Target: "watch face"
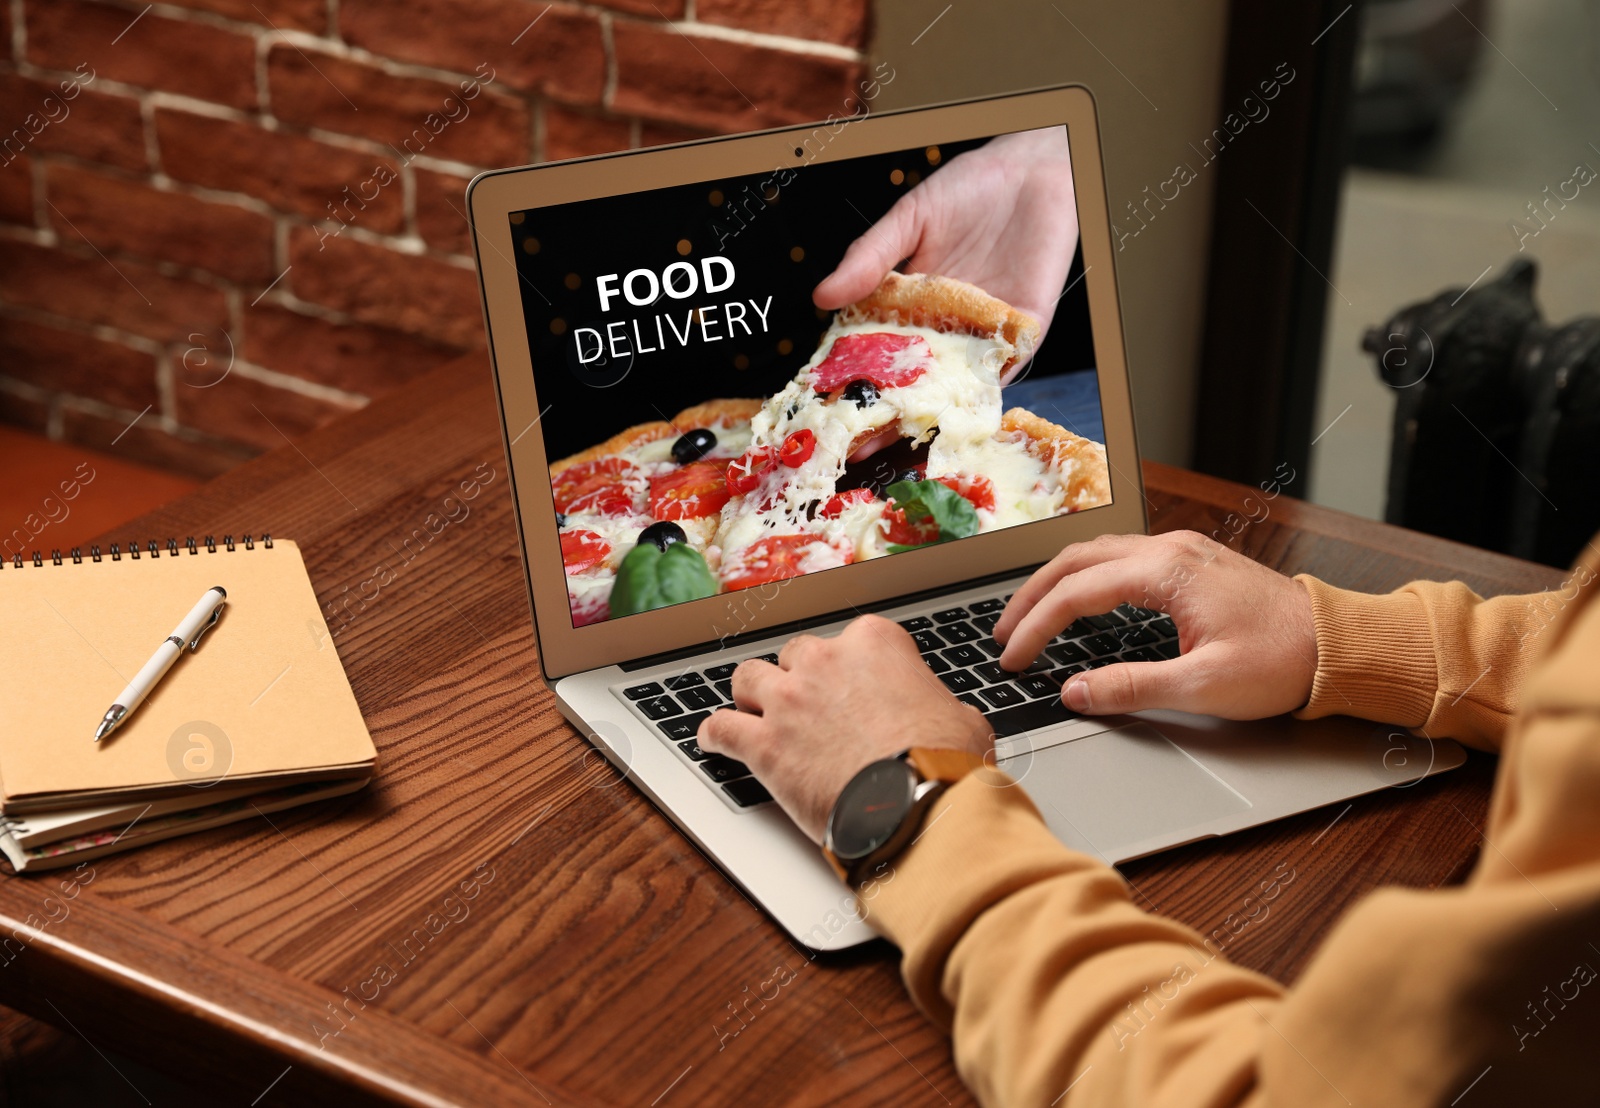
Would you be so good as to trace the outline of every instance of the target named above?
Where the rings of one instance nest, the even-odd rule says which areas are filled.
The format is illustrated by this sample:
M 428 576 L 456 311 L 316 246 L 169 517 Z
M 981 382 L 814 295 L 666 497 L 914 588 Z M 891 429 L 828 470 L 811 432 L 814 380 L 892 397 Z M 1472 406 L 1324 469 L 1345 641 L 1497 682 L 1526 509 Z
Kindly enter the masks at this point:
M 842 862 L 864 858 L 889 840 L 912 808 L 917 780 L 913 769 L 900 759 L 888 759 L 868 765 L 846 786 L 835 808 L 830 826 L 831 848 Z

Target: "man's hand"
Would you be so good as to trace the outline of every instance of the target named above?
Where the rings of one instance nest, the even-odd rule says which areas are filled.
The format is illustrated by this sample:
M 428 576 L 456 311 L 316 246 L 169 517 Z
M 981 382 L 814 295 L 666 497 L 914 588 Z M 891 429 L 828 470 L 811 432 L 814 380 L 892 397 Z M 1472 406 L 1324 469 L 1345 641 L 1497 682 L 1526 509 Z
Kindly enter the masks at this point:
M 1016 591 L 992 633 L 1005 648 L 1000 660 L 1004 669 L 1025 669 L 1050 639 L 1080 617 L 1104 613 L 1123 603 L 1167 611 L 1177 625 L 1182 656 L 1166 661 L 1121 663 L 1075 675 L 1062 691 L 1065 702 L 1079 712 L 1099 714 L 1162 708 L 1183 710 L 1235 719 L 1254 719 L 1292 711 L 1307 703 L 1317 667 L 1315 628 L 1309 593 L 1298 583 L 1196 532 L 1178 532 L 1159 536 L 1111 535 L 1068 547 Z
M 867 296 L 904 260 L 908 272 L 935 273 L 971 283 L 1039 319 L 1042 334 L 1049 326 L 1077 245 L 1078 225 L 1066 130 L 1056 127 L 1000 137 L 958 156 L 901 197 L 879 221 L 851 245 L 838 266 L 814 291 L 815 305 L 825 310 L 837 309 Z
M 983 754 L 993 748 L 992 734 L 978 711 L 958 701 L 927 667 L 908 633 L 895 622 L 870 614 L 854 621 L 831 640 L 802 634 L 783 646 L 777 666 L 757 659 L 741 663 L 731 681 L 737 710 L 718 709 L 701 724 L 697 738 L 702 749 L 742 760 L 804 832 L 820 843 L 832 807 L 849 780 L 868 763 L 895 755 L 910 746 L 959 748 Z

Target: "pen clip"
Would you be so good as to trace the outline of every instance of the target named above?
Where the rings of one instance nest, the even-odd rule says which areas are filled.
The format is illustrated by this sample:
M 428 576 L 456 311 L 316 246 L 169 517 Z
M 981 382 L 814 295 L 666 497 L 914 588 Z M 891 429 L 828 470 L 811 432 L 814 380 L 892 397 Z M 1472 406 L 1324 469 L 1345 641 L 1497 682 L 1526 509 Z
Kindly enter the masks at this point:
M 208 620 L 196 631 L 194 636 L 187 645 L 190 652 L 197 651 L 200 642 L 205 633 L 218 623 L 222 611 L 226 606 L 226 600 L 221 600 L 212 612 Z

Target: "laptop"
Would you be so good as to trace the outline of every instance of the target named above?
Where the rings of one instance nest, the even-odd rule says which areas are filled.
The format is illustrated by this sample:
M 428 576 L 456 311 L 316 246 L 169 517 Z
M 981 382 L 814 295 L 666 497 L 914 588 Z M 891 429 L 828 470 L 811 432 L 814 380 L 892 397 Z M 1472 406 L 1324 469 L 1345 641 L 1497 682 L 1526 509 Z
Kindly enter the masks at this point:
M 504 439 L 543 675 L 565 717 L 793 939 L 815 950 L 838 950 L 873 938 L 857 900 L 741 763 L 700 750 L 695 731 L 709 712 L 732 705 L 731 674 L 743 659 L 769 658 L 797 632 L 828 636 L 868 610 L 899 621 L 916 640 L 930 675 L 986 714 L 997 737 L 996 755 L 1064 843 L 1113 864 L 1420 779 L 1462 763 L 1462 749 L 1355 720 L 1231 722 L 1174 712 L 1082 719 L 1060 703 L 1060 683 L 1082 667 L 1176 657 L 1177 631 L 1153 599 L 1081 620 L 1062 632 L 1025 674 L 1002 671 L 991 631 L 1013 590 L 1064 546 L 1108 533 L 1145 532 L 1147 525 L 1095 105 L 1086 88 L 1068 86 L 894 113 L 871 110 L 879 86 L 863 80 L 859 95 L 830 122 L 482 174 L 468 193 Z M 999 137 L 1028 134 L 1070 151 L 1055 180 L 1060 205 L 1076 206 L 1077 233 L 1023 236 L 1062 253 L 1041 268 L 1062 278 L 1050 327 L 1018 375 L 985 399 L 974 419 L 999 419 L 998 396 L 1066 432 L 1103 467 L 1096 493 L 1038 474 L 1024 496 L 992 474 L 1021 517 L 974 496 L 942 540 L 884 543 L 882 523 L 840 537 L 846 512 L 881 513 L 939 476 L 932 445 L 904 440 L 870 458 L 828 461 L 833 498 L 757 503 L 739 481 L 779 448 L 751 444 L 797 410 L 777 411 L 771 399 L 794 385 L 807 403 L 831 403 L 839 420 L 903 384 L 870 375 L 818 401 L 804 385 L 831 354 L 836 315 L 815 308 L 811 291 L 901 198 Z M 866 325 L 864 347 L 940 340 Z M 729 515 L 735 503 L 766 520 L 741 533 Z M 705 485 L 686 500 L 674 497 L 689 472 Z

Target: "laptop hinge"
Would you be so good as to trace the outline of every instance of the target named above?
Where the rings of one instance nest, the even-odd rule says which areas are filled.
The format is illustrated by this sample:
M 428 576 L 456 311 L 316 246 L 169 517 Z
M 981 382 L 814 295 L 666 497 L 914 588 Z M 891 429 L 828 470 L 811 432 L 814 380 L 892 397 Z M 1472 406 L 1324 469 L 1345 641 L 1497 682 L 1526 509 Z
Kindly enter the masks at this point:
M 733 649 L 748 643 L 778 637 L 791 636 L 850 616 L 870 613 L 948 594 L 953 592 L 1030 574 L 1044 563 L 1040 563 L 971 579 L 954 586 L 948 585 L 890 598 L 875 603 L 855 606 L 804 619 L 729 636 L 616 664 L 621 669 L 628 672 L 724 649 Z

